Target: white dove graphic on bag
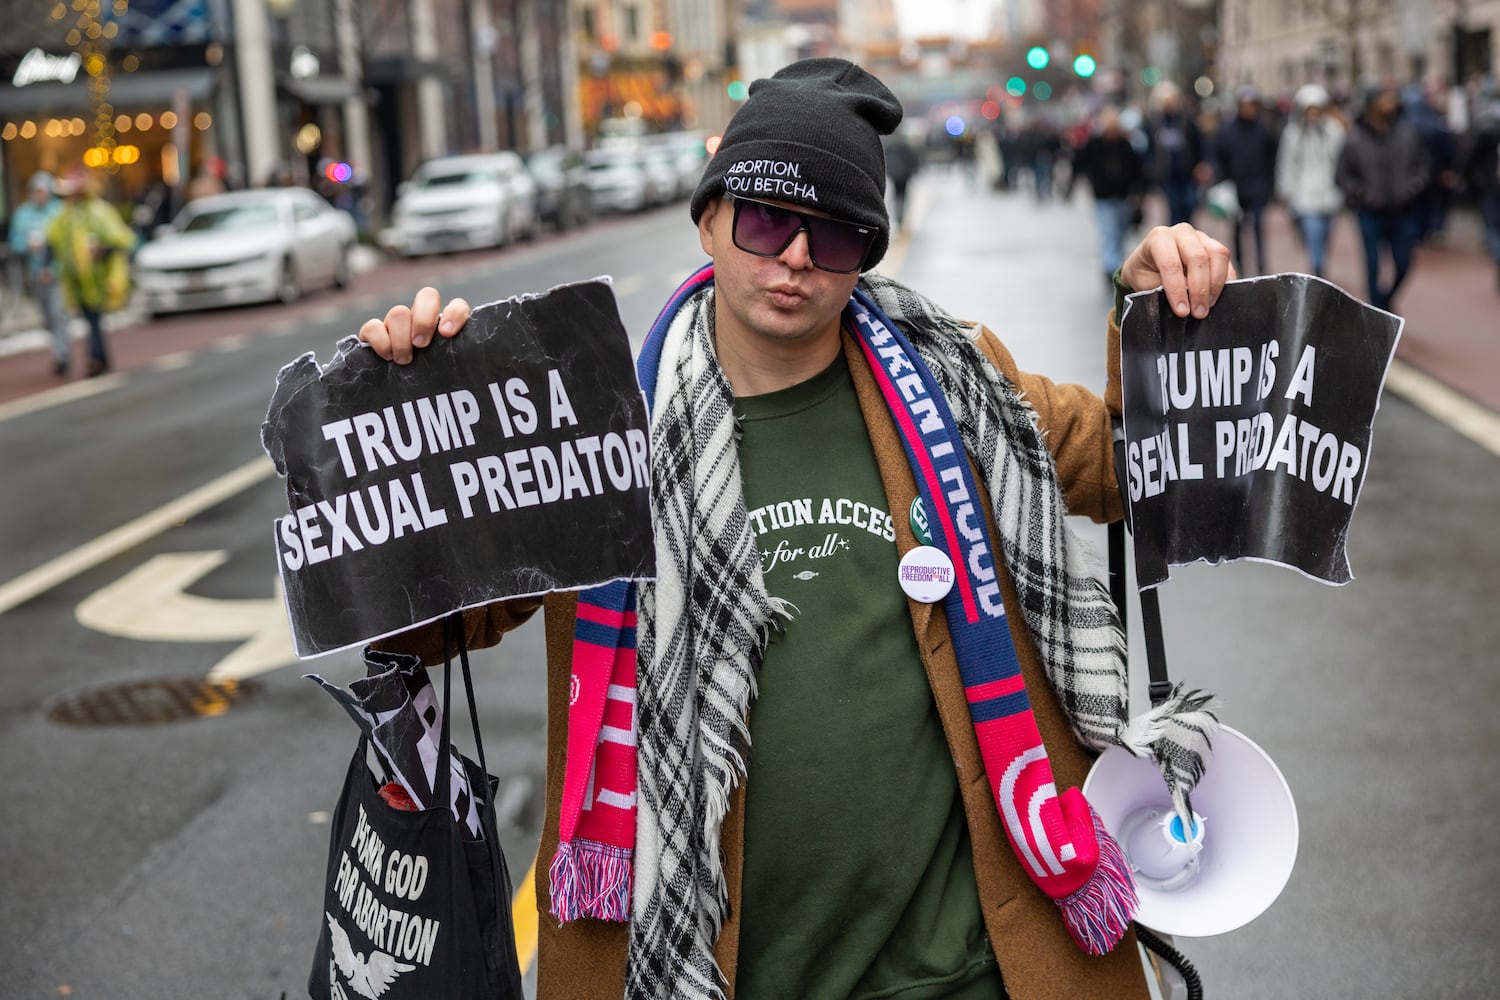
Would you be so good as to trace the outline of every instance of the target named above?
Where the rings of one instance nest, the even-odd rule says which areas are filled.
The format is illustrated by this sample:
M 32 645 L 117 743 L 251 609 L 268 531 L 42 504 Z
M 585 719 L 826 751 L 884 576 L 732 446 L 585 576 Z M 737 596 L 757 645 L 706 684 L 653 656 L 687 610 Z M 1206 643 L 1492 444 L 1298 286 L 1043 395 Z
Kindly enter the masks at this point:
M 378 1000 L 385 993 L 400 974 L 412 970 L 416 966 L 398 962 L 392 955 L 373 949 L 368 959 L 355 953 L 348 935 L 331 916 L 325 912 L 325 917 L 330 928 L 332 957 L 340 973 L 347 978 L 352 989 L 369 1000 Z

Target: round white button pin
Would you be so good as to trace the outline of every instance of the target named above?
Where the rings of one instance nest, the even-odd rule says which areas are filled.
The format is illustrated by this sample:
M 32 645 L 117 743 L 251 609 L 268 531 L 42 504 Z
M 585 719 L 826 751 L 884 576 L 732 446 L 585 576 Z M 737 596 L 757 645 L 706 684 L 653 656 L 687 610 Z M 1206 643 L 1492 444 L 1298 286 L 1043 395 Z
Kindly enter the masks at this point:
M 953 587 L 955 576 L 953 563 L 943 551 L 931 545 L 920 545 L 909 551 L 899 562 L 898 578 L 902 589 L 912 599 L 922 603 L 935 603 L 943 599 Z

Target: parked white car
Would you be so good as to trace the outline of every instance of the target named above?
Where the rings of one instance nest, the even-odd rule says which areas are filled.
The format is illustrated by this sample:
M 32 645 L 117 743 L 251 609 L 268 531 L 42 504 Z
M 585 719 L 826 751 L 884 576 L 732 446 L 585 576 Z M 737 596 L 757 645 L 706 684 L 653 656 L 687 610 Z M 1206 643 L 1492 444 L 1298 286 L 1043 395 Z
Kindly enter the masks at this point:
M 536 185 L 519 154 L 509 151 L 494 153 L 444 157 L 426 162 L 398 190 L 390 228 L 381 234 L 380 243 L 406 256 L 481 247 L 503 247 L 518 237 L 532 238 L 539 228 Z
M 678 172 L 668 151 L 654 147 L 643 147 L 638 154 L 648 179 L 650 203 L 654 205 L 667 204 L 677 199 L 680 194 Z
M 677 175 L 679 196 L 685 197 L 690 196 L 697 186 L 709 159 L 704 135 L 700 132 L 678 131 L 655 136 L 655 143 L 670 160 Z
M 271 301 L 294 302 L 309 288 L 329 285 L 344 288 L 351 279 L 350 253 L 356 242 L 356 226 L 347 212 L 334 208 L 324 199 L 307 189 L 290 187 L 230 192 L 196 199 L 183 208 L 169 226 L 163 226 L 136 253 L 133 263 L 134 279 L 147 313 L 157 314 L 235 304 Z
M 638 156 L 627 150 L 599 149 L 586 154 L 586 181 L 590 189 L 593 207 L 598 212 L 635 212 L 652 203 L 652 194 L 647 174 Z

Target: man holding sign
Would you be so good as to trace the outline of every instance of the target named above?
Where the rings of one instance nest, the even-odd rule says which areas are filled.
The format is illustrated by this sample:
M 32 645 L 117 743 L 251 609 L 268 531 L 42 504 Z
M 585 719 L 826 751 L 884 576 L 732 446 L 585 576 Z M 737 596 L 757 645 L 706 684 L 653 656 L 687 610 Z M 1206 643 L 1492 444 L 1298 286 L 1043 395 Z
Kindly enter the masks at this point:
M 1146 727 L 1127 721 L 1123 639 L 1114 609 L 1064 522 L 1070 512 L 1105 522 L 1122 516 L 1109 421 L 1120 412 L 1116 350 L 1108 399 L 1019 370 L 997 337 L 874 271 L 889 242 L 880 138 L 897 128 L 902 107 L 883 83 L 844 60 L 809 59 L 758 82 L 729 125 L 690 205 L 710 265 L 679 289 L 654 325 L 637 367 L 649 404 L 656 580 L 491 604 L 464 615 L 470 644 L 489 645 L 541 606 L 547 619 L 550 765 L 537 904 L 558 919 L 541 921 L 538 989 L 540 998 L 792 997 L 1144 998 L 1148 992 L 1129 926 L 1135 895 L 1117 849 L 1078 791 L 1094 750 L 1117 744 L 1158 761 L 1173 791 L 1184 796 L 1200 773 L 1214 721 L 1198 692 L 1176 692 Z M 1118 279 L 1124 289 L 1161 287 L 1178 317 L 1204 317 L 1233 273 L 1225 246 L 1186 225 L 1155 229 L 1129 254 Z M 457 335 L 470 310 L 427 289 L 359 332 L 382 358 L 408 364 L 436 337 Z M 426 627 L 384 642 L 440 661 L 441 632 Z

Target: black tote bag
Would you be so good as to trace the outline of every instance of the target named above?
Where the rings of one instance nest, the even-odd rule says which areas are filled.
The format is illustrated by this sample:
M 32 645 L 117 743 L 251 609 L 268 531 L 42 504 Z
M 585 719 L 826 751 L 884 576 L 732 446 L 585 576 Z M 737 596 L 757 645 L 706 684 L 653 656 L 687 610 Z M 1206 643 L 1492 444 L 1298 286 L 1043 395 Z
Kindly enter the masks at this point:
M 369 739 L 361 736 L 332 819 L 323 916 L 308 987 L 313 1000 L 469 1000 L 523 1000 L 510 908 L 512 888 L 496 831 L 494 803 L 497 780 L 489 776 L 478 726 L 470 669 L 461 631 L 451 618 L 447 624 L 441 747 L 450 747 L 451 649 L 456 637 L 480 764 L 459 756 L 472 788 L 488 791 L 479 809 L 484 840 L 473 840 L 467 825 L 456 818 L 452 809 L 450 768 L 438 766 L 433 808 L 410 812 L 394 808 L 382 798 L 367 762 Z

